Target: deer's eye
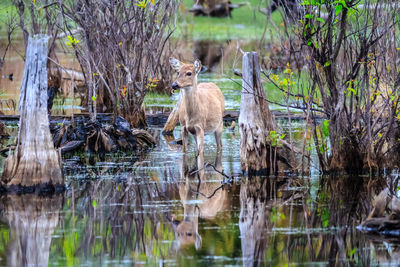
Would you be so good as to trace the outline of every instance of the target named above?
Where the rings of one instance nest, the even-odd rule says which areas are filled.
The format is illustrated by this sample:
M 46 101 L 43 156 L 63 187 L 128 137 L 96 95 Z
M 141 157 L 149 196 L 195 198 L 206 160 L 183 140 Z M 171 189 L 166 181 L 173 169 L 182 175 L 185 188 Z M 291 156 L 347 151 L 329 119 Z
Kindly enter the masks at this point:
M 191 72 L 187 72 L 186 75 L 187 76 L 191 76 L 193 74 Z

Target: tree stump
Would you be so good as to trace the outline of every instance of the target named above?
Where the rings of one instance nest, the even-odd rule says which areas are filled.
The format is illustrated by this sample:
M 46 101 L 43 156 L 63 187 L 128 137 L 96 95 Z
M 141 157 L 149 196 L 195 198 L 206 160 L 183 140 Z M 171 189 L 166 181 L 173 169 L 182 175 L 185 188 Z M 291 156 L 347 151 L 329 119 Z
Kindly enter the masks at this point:
M 243 56 L 242 71 L 243 71 L 242 78 L 243 79 L 242 86 L 239 122 L 239 131 L 241 136 L 240 143 L 240 148 L 241 166 L 242 170 L 250 174 L 253 173 L 267 172 L 271 162 L 269 154 L 270 149 L 267 145 L 267 135 L 271 131 L 276 131 L 277 127 L 268 106 L 265 92 L 260 80 L 260 68 L 257 53 L 253 52 L 248 52 Z
M 16 151 L 8 157 L 5 162 L 1 184 L 9 190 L 16 187 L 25 189 L 30 188 L 29 191 L 36 187 L 48 190 L 54 189 L 64 184 L 61 166 L 60 154 L 54 148 L 53 141 L 50 134 L 47 110 L 47 94 L 48 82 L 47 69 L 48 41 L 49 37 L 44 35 L 37 35 L 29 38 L 26 54 L 26 59 L 20 94 L 19 109 L 20 117 Z

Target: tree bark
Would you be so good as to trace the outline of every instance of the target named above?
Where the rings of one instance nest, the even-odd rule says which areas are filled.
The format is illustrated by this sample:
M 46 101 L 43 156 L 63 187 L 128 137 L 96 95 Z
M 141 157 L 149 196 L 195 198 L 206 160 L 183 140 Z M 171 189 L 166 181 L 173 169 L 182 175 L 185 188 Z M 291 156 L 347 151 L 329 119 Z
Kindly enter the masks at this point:
M 17 138 L 17 146 L 15 152 L 6 159 L 2 179 L 2 185 L 6 187 L 18 186 L 27 187 L 33 187 L 47 185 L 53 187 L 63 185 L 63 179 L 60 160 L 60 155 L 54 148 L 49 128 L 49 123 L 47 111 L 47 89 L 48 85 L 47 68 L 48 44 L 49 37 L 44 35 L 38 35 L 29 38 L 26 56 L 26 60 L 20 95 L 19 108 L 20 119 L 19 124 L 19 130 Z
M 247 52 L 243 57 L 243 77 L 240 109 L 239 122 L 239 129 L 241 137 L 240 142 L 241 167 L 243 171 L 250 173 L 263 171 L 267 169 L 270 161 L 268 155 L 270 150 L 267 146 L 267 142 L 266 138 L 270 131 L 275 131 L 277 128 L 267 102 L 265 92 L 260 80 L 260 68 L 257 57 L 257 53 L 253 52 Z

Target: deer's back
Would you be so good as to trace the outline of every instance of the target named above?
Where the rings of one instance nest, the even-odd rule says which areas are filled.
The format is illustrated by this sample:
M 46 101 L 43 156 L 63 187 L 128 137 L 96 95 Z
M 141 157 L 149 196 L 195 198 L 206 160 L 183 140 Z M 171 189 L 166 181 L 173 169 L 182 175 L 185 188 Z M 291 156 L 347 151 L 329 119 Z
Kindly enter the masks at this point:
M 201 106 L 203 114 L 206 114 L 205 123 L 204 129 L 206 133 L 214 132 L 218 126 L 222 123 L 223 115 L 225 107 L 224 97 L 220 89 L 216 84 L 212 83 L 201 83 L 198 85 L 200 100 L 201 98 Z

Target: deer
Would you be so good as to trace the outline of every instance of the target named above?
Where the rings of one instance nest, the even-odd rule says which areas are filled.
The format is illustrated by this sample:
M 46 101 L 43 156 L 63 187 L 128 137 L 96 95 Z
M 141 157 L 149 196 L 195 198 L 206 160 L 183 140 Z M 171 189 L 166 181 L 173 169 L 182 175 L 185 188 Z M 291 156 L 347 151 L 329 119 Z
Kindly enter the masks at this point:
M 196 156 L 200 156 L 199 165 L 203 163 L 204 141 L 204 135 L 214 133 L 217 145 L 217 150 L 219 153 L 222 149 L 223 114 L 225 107 L 225 102 L 224 97 L 219 87 L 213 83 L 197 83 L 197 77 L 202 68 L 200 60 L 195 60 L 193 64 L 186 64 L 174 58 L 170 58 L 169 61 L 173 69 L 177 70 L 178 74 L 176 79 L 172 84 L 172 89 L 175 90 L 181 89 L 181 102 L 178 111 L 181 128 L 182 149 L 185 154 L 188 142 L 189 133 L 193 135 L 196 142 Z M 201 168 L 204 166 L 197 166 Z

